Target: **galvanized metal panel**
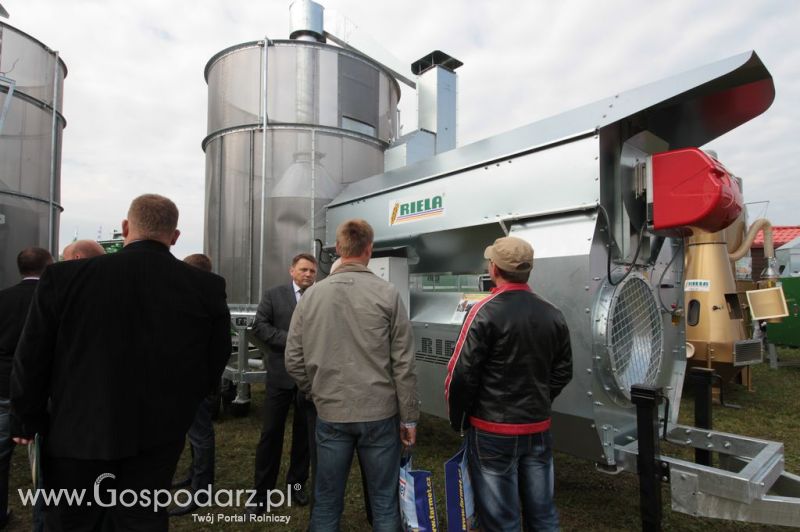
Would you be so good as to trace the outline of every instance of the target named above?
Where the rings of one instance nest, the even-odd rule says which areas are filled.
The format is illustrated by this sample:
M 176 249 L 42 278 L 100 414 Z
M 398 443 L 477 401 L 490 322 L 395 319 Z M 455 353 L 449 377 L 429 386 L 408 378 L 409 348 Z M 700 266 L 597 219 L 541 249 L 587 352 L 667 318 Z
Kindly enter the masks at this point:
M 419 78 L 418 87 L 419 116 L 418 125 L 420 129 L 430 131 L 436 135 L 436 153 L 440 153 L 456 148 L 457 132 L 456 126 L 457 118 L 457 77 L 455 73 L 439 66 L 436 66 L 423 73 Z
M 543 151 L 524 154 L 500 163 L 473 169 L 442 179 L 436 179 L 411 185 L 401 190 L 391 190 L 350 203 L 328 206 L 326 240 L 330 247 L 335 241 L 335 228 L 344 220 L 356 217 L 366 219 L 375 229 L 377 247 L 383 242 L 409 238 L 414 235 L 443 231 L 503 221 L 508 223 L 531 217 L 590 208 L 599 201 L 599 185 L 597 171 L 598 144 L 596 138 L 588 137 Z M 423 213 L 418 202 L 428 200 L 428 210 L 434 211 L 432 201 L 438 197 L 442 208 L 437 212 Z M 415 203 L 407 221 L 402 219 L 403 204 Z
M 416 165 L 378 175 L 347 188 L 331 205 L 336 206 L 395 188 L 406 187 L 415 182 L 460 172 L 466 169 L 509 158 L 528 150 L 538 149 L 581 136 L 627 120 L 633 120 L 649 129 L 673 148 L 702 145 L 760 114 L 770 106 L 775 94 L 771 76 L 757 55 L 751 51 L 707 65 L 628 91 L 617 94 L 578 108 L 442 154 Z
M 385 151 L 384 167 L 386 171 L 403 167 L 433 156 L 436 152 L 436 136 L 432 133 L 422 130 L 417 130 L 402 137 L 389 148 Z
M 0 102 L 0 200 L 0 290 L 20 281 L 15 258 L 21 249 L 34 245 L 47 249 L 57 257 L 59 218 L 62 208 L 60 204 L 60 165 L 63 130 L 67 123 L 60 113 L 66 67 L 58 55 L 32 36 L 0 21 Z
M 613 297 L 614 287 L 609 286 L 607 278 L 607 233 L 605 223 L 600 223 L 592 245 L 590 290 L 593 298 L 592 313 L 592 325 L 594 329 L 593 368 L 595 376 L 591 389 L 594 407 L 593 416 L 600 431 L 607 426 L 611 439 L 605 449 L 607 464 L 614 464 L 617 459 L 612 444 L 624 444 L 634 440 L 636 436 L 636 410 L 628 401 L 620 400 L 619 390 L 608 373 L 609 355 L 605 347 L 606 339 L 600 332 L 609 319 L 607 302 Z M 685 359 L 685 339 L 682 326 L 673 323 L 671 315 L 661 308 L 661 330 L 663 345 L 660 368 L 654 386 L 662 387 L 671 404 L 670 421 L 676 421 L 679 409 L 686 364 Z M 642 264 L 634 270 L 643 278 L 647 279 L 656 299 L 660 296 L 663 304 L 682 296 L 681 280 L 683 275 L 683 260 L 672 260 L 673 256 L 682 257 L 682 247 L 679 240 L 675 245 L 662 245 L 652 267 Z M 627 268 L 612 264 L 612 276 L 617 283 Z M 662 281 L 666 284 L 672 284 L 675 288 L 667 289 L 658 287 Z M 665 405 L 661 404 L 661 416 L 665 414 Z M 647 260 L 640 256 L 640 260 L 643 264 Z
M 259 302 L 263 290 L 286 281 L 289 262 L 298 252 L 316 252 L 315 240 L 324 238 L 324 205 L 342 188 L 344 179 L 358 179 L 381 167 L 383 156 L 380 145 L 367 143 L 354 136 L 311 128 L 268 128 L 266 143 L 266 165 L 262 166 L 262 132 L 255 130 L 228 132 L 212 140 L 206 147 L 206 190 L 205 249 L 228 282 L 228 300 L 235 304 Z M 265 223 L 261 224 L 262 206 Z M 262 180 L 262 167 L 267 170 Z M 262 194 L 262 181 L 266 188 Z
M 444 384 L 448 362 L 453 350 L 447 347 L 454 346 L 460 329 L 460 323 L 452 323 L 451 319 L 460 299 L 461 293 L 437 293 L 413 291 L 411 295 L 410 309 L 414 334 L 418 387 L 422 411 L 447 419 L 447 406 L 444 399 Z
M 409 314 L 410 302 L 409 281 L 408 262 L 406 258 L 392 257 L 371 258 L 367 266 L 376 276 L 392 284 L 397 290 L 399 294 L 407 315 Z
M 531 280 L 532 289 L 559 308 L 564 315 L 569 328 L 573 359 L 573 379 L 553 404 L 553 423 L 554 444 L 556 449 L 597 462 L 602 461 L 600 428 L 595 426 L 594 401 L 591 390 L 596 376 L 593 369 L 593 351 L 591 331 L 592 292 L 586 288 L 589 284 L 589 253 L 558 258 L 537 258 L 537 250 L 534 246 L 534 268 Z M 573 237 L 576 246 L 583 245 L 587 252 L 590 245 L 585 235 L 592 235 L 595 223 L 590 216 L 582 222 L 582 235 Z M 567 233 L 555 232 L 551 241 L 562 239 Z M 580 428 L 581 437 L 577 439 L 571 431 L 576 427 Z M 526 237 L 535 247 L 542 240 Z M 514 231 L 515 237 L 525 233 Z
M 266 68 L 267 102 L 267 117 L 270 124 L 290 124 L 319 125 L 335 128 L 343 128 L 341 117 L 345 116 L 366 124 L 374 130 L 373 137 L 387 144 L 396 136 L 396 108 L 399 97 L 399 85 L 380 64 L 356 52 L 316 42 L 274 40 L 269 42 L 267 61 L 263 61 L 264 41 L 244 43 L 224 50 L 214 56 L 207 64 L 205 74 L 209 86 L 208 121 L 208 133 L 204 145 L 215 135 L 232 128 L 263 124 L 264 104 L 263 81 Z
M 533 290 L 562 310 L 570 329 L 573 354 L 573 379 L 553 404 L 556 449 L 595 460 L 602 460 L 601 443 L 596 429 L 586 430 L 594 424 L 594 409 L 592 397 L 586 392 L 591 389 L 594 376 L 591 371 L 593 363 L 590 310 L 593 296 L 589 289 L 589 253 L 596 223 L 595 214 L 591 212 L 574 214 L 552 219 L 533 220 L 512 225 L 509 233 L 532 243 L 536 259 L 530 283 Z M 461 323 L 453 320 L 454 312 L 461 297 L 460 293 L 413 292 L 411 303 L 417 354 L 420 393 L 424 396 L 423 411 L 446 417 L 443 390 L 446 363 L 451 353 L 447 351 L 448 345 L 454 347 Z M 464 245 L 457 253 L 474 256 L 480 254 L 491 239 L 480 238 L 473 227 L 474 239 L 462 241 Z M 570 431 L 576 426 L 580 427 L 585 437 L 573 438 Z M 444 353 L 438 352 L 438 342 L 443 342 Z M 564 286 L 577 287 L 577 290 L 565 290 Z M 476 273 L 483 271 L 483 264 Z
M 800 521 L 800 477 L 785 473 L 778 477 L 773 486 L 777 493 L 762 496 L 747 503 L 705 492 L 701 484 L 701 477 L 710 477 L 708 484 L 715 485 L 715 475 L 704 471 L 692 472 L 682 468 L 671 468 L 671 482 L 672 510 L 696 516 L 711 517 L 738 521 L 790 526 L 796 526 Z
M 594 376 L 591 372 L 592 362 L 591 314 L 592 296 L 589 290 L 589 252 L 596 222 L 592 213 L 583 213 L 566 217 L 528 222 L 513 225 L 509 234 L 527 241 L 534 247 L 534 266 L 529 283 L 533 291 L 560 309 L 564 315 L 569 328 L 573 358 L 573 379 L 554 403 L 553 409 L 560 413 L 592 419 L 593 415 L 592 397 L 585 392 L 590 389 Z
M 375 67 L 355 58 L 344 55 L 339 55 L 339 107 L 342 118 L 346 117 L 370 125 L 377 131 L 379 101 L 373 96 L 378 94 L 379 82 L 379 72 Z
M 747 505 L 733 501 L 700 493 L 697 498 L 697 512 L 693 515 L 718 518 L 743 522 L 750 522 L 792 527 L 796 527 L 800 521 L 800 499 L 776 496 L 766 496 Z
M 571 415 L 558 411 L 554 411 L 552 417 L 552 424 L 553 446 L 556 450 L 586 459 L 592 462 L 599 463 L 603 461 L 604 453 L 601 439 L 598 436 L 598 432 L 592 419 L 582 416 Z
M 597 219 L 595 210 L 571 214 L 564 214 L 557 217 L 531 220 L 514 224 L 510 229 L 509 234 L 524 239 L 530 243 L 534 250 L 534 259 L 535 263 L 533 277 L 534 287 L 548 293 L 564 283 L 564 277 L 569 273 L 564 271 L 559 272 L 557 279 L 552 279 L 553 285 L 541 285 L 542 267 L 539 259 L 579 256 L 585 256 L 580 265 L 582 279 L 575 279 L 576 282 L 582 280 L 588 281 L 588 256 L 590 252 Z M 559 298 L 564 296 L 552 294 Z

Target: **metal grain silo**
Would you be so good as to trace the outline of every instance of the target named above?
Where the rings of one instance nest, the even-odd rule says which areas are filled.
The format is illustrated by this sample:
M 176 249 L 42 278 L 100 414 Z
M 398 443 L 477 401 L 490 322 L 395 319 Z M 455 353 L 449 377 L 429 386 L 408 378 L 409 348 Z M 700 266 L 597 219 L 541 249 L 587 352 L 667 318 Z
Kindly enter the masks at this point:
M 15 257 L 24 247 L 37 246 L 48 249 L 55 255 L 57 251 L 59 219 L 62 208 L 60 204 L 60 167 L 62 132 L 67 123 L 61 113 L 63 81 L 68 70 L 57 53 L 33 37 L 0 21 L 0 290 L 19 281 Z
M 208 110 L 208 135 L 203 141 L 206 163 L 205 249 L 227 281 L 229 303 L 257 304 L 264 289 L 286 281 L 289 262 L 297 252 L 317 253 L 319 240 L 324 239 L 324 207 L 349 184 L 383 171 L 384 151 L 395 136 L 396 108 L 400 93 L 398 83 L 381 64 L 355 51 L 325 44 L 308 35 L 300 35 L 301 40 L 267 40 L 242 43 L 219 52 L 208 62 L 204 74 L 209 87 Z

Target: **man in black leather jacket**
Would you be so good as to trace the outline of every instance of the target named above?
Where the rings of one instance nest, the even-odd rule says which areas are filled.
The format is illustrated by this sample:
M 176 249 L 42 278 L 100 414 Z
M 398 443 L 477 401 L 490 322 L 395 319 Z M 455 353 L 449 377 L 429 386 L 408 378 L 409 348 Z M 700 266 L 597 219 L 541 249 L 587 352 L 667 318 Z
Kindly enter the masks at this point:
M 516 237 L 503 237 L 485 250 L 490 276 L 496 286 L 491 295 L 476 304 L 467 315 L 450 362 L 445 387 L 451 425 L 455 430 L 466 431 L 469 471 L 474 490 L 481 529 L 494 531 L 519 530 L 523 517 L 527 530 L 558 530 L 558 516 L 553 500 L 553 466 L 550 429 L 551 403 L 572 378 L 572 359 L 569 331 L 562 312 L 530 290 L 528 281 L 533 264 L 533 250 L 529 243 Z

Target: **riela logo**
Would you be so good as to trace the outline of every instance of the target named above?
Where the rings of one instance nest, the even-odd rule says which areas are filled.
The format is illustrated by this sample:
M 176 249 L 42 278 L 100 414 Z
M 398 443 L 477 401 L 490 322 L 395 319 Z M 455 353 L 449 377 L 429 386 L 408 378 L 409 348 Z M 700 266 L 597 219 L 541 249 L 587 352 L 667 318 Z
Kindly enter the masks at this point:
M 395 225 L 405 223 L 413 222 L 433 217 L 442 216 L 444 213 L 444 194 L 440 194 L 420 199 L 409 199 L 393 200 L 390 204 L 390 225 Z

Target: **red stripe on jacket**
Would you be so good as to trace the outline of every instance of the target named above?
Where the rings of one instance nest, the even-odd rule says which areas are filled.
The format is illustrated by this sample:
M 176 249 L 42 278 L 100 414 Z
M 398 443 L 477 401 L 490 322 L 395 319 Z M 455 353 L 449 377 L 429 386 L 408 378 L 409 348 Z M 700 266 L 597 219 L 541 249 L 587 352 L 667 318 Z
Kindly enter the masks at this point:
M 492 422 L 469 416 L 470 425 L 480 430 L 491 433 L 505 435 L 526 435 L 544 432 L 550 429 L 551 423 L 551 418 L 538 422 L 524 424 L 502 423 Z
M 452 379 L 452 375 L 461 353 L 469 329 L 478 311 L 487 303 L 492 300 L 498 295 L 507 291 L 520 290 L 530 291 L 530 287 L 524 283 L 505 283 L 502 287 L 493 289 L 491 294 L 474 305 L 468 314 L 460 332 L 453 354 L 448 364 L 448 371 L 445 383 L 445 398 L 449 408 L 449 400 L 450 384 Z

